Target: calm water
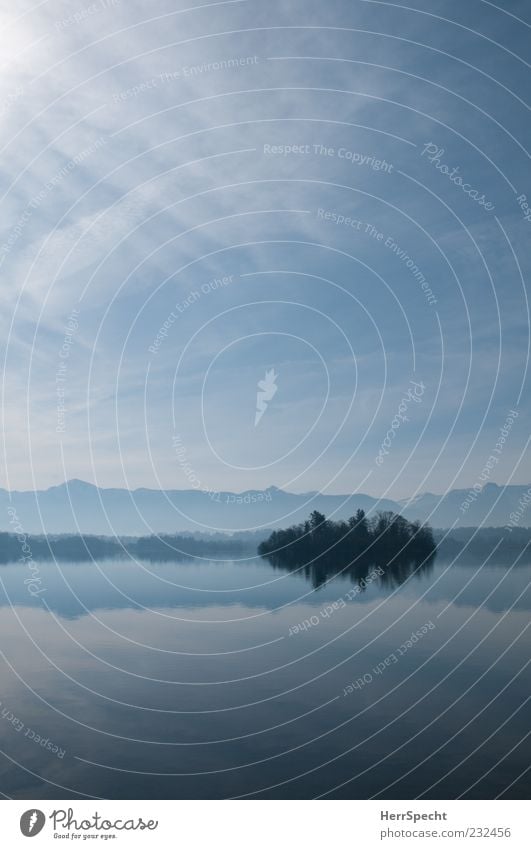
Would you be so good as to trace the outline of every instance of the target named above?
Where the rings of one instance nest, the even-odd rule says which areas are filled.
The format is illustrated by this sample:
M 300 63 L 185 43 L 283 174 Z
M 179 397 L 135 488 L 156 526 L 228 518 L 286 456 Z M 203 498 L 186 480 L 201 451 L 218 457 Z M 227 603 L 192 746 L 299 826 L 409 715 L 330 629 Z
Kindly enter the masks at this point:
M 316 590 L 307 576 L 274 570 L 265 561 L 233 562 L 136 563 L 124 560 L 85 564 L 38 564 L 43 594 L 32 599 L 24 583 L 28 569 L 18 564 L 0 566 L 1 759 L 0 789 L 11 798 L 102 797 L 106 798 L 333 797 L 455 798 L 528 797 L 530 791 L 529 710 L 529 567 L 437 562 L 430 574 L 410 578 L 398 589 L 371 584 L 359 594 L 349 581 L 339 578 Z

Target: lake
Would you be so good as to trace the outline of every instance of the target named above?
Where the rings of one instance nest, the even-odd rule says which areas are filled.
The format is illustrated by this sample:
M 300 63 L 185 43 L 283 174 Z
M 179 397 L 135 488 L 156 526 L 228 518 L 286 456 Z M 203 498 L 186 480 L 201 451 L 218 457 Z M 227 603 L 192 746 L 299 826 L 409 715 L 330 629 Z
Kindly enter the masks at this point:
M 529 566 L 436 561 L 431 571 L 409 577 L 401 586 L 383 585 L 371 571 L 364 589 L 340 576 L 317 588 L 308 575 L 273 569 L 267 561 L 252 558 L 244 561 L 187 561 L 161 564 L 124 559 L 85 563 L 34 563 L 42 593 L 32 598 L 27 589 L 28 568 L 18 563 L 0 566 L 1 738 L 0 787 L 5 796 L 16 798 L 412 798 L 528 798 L 530 793 L 529 710 Z

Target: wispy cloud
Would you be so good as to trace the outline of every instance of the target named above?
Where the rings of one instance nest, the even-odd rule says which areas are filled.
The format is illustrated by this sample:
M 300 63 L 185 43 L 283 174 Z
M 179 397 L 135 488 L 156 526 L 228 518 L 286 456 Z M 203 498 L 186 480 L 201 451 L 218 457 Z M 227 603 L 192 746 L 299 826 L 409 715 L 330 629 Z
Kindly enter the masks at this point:
M 214 488 L 284 485 L 345 491 L 368 472 L 399 393 L 417 375 L 428 387 L 422 415 L 401 433 L 392 457 L 370 482 L 374 491 L 400 496 L 468 481 L 490 444 L 508 405 L 528 406 L 521 392 L 527 357 L 526 244 L 529 228 L 516 201 L 528 163 L 523 150 L 529 120 L 523 108 L 523 33 L 513 18 L 489 4 L 473 22 L 463 4 L 450 3 L 448 21 L 383 3 L 222 2 L 191 5 L 98 0 L 73 8 L 68 4 L 0 8 L 3 73 L 0 91 L 2 228 L 0 234 L 1 324 L 6 356 L 3 411 L 6 434 L 6 476 L 16 486 L 47 485 L 67 475 L 114 483 L 175 485 L 178 475 L 171 458 L 172 429 L 176 420 L 201 479 Z M 496 202 L 491 215 L 420 154 L 430 140 L 445 150 L 445 160 Z M 79 308 L 79 322 L 65 366 L 65 434 L 56 434 L 56 376 L 68 315 Z M 256 381 L 267 374 L 282 374 L 282 390 L 254 428 Z M 522 435 L 516 427 L 498 470 L 501 479 L 512 474 Z M 166 321 L 169 326 L 155 355 L 148 348 Z M 427 301 L 426 286 L 435 293 L 436 305 Z M 232 275 L 230 286 L 212 283 Z

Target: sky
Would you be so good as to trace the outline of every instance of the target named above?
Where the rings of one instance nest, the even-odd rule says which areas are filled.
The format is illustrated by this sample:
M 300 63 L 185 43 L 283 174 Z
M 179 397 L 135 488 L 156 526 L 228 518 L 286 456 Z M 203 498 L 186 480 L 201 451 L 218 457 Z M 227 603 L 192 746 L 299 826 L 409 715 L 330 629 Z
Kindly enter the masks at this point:
M 10 4 L 0 3 L 1 230 L 0 265 L 3 442 L 1 487 L 40 490 L 76 477 L 102 486 L 244 491 L 273 485 L 292 491 L 360 492 L 397 498 L 487 483 L 530 483 L 529 441 L 529 286 L 531 217 L 529 74 L 530 7 L 524 2 L 410 0 L 407 4 L 370 1 L 258 0 L 207 3 L 118 0 Z

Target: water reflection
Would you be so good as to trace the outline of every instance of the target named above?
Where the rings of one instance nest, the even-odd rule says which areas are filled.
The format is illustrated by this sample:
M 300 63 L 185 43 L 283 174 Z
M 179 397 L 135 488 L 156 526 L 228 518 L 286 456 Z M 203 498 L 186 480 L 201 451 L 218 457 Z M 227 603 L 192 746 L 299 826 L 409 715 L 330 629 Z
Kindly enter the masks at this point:
M 392 589 L 399 587 L 408 579 L 414 577 L 418 578 L 432 573 L 436 557 L 435 553 L 424 559 L 408 558 L 397 559 L 392 562 L 383 561 L 373 562 L 369 561 L 350 563 L 340 568 L 333 558 L 328 559 L 320 557 L 308 563 L 300 565 L 291 565 L 284 562 L 282 558 L 274 555 L 265 556 L 264 559 L 275 569 L 293 574 L 301 573 L 317 589 L 335 579 L 343 579 L 364 590 L 367 583 L 368 578 L 376 573 L 378 581 L 383 588 Z
M 423 569 L 404 572 L 387 584 L 370 566 L 363 591 L 355 592 L 363 578 L 348 571 L 317 576 L 310 570 L 288 570 L 254 558 L 245 561 L 158 563 L 106 559 L 94 564 L 38 563 L 45 593 L 33 599 L 24 584 L 24 566 L 13 564 L 0 567 L 0 643 L 2 647 L 0 725 L 2 791 L 18 798 L 96 797 L 141 798 L 223 798 L 235 796 L 305 798 L 326 794 L 336 797 L 438 798 L 507 796 L 525 798 L 529 794 L 526 701 L 528 694 L 529 569 L 436 560 Z M 62 758 L 36 741 L 37 736 L 64 751 Z

